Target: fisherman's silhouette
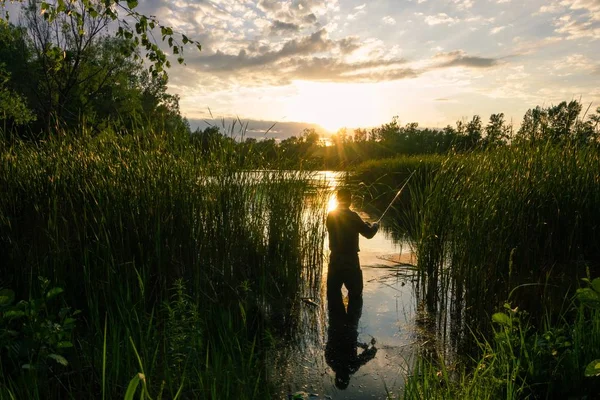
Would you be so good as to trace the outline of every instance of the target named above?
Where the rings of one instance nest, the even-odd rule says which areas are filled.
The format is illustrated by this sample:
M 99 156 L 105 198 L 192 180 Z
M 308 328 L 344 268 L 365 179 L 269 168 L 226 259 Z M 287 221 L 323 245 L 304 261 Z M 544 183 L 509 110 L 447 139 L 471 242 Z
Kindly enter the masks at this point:
M 328 305 L 329 317 L 328 340 L 325 351 L 325 357 L 328 364 L 336 374 L 335 381 L 335 385 L 338 389 L 345 390 L 349 384 L 351 374 L 353 374 L 362 366 L 375 357 L 377 351 L 374 339 L 371 341 L 371 345 L 358 342 L 358 323 L 361 317 L 363 301 L 362 295 L 350 298 L 347 312 L 344 306 L 341 291 L 339 295 L 329 296 L 329 301 Z M 359 348 L 363 351 L 359 355 Z
M 340 389 L 344 389 L 349 385 L 350 376 L 375 356 L 377 349 L 373 346 L 358 343 L 358 324 L 362 311 L 362 304 L 363 278 L 358 255 L 359 250 L 359 234 L 369 239 L 375 235 L 379 228 L 379 223 L 371 224 L 363 221 L 357 213 L 349 209 L 352 202 L 352 194 L 347 188 L 341 188 L 337 193 L 338 207 L 328 214 L 326 223 L 329 236 L 330 260 L 327 278 L 327 293 L 329 316 L 328 342 L 325 353 L 326 361 L 336 374 L 336 386 Z M 341 290 L 343 285 L 348 291 L 349 302 L 347 313 L 344 307 Z M 364 351 L 358 353 L 359 346 Z

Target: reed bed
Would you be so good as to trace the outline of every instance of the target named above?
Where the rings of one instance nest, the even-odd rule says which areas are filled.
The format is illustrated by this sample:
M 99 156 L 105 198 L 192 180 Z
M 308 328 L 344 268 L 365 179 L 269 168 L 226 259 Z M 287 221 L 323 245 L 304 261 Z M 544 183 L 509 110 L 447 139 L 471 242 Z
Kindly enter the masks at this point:
M 533 291 L 544 301 L 525 305 L 542 308 L 552 293 L 543 293 L 558 284 L 563 295 L 569 283 L 577 283 L 577 279 L 585 276 L 586 267 L 591 267 L 593 276 L 600 261 L 600 176 L 598 172 L 600 154 L 596 148 L 588 147 L 546 145 L 542 146 L 513 146 L 488 152 L 448 158 L 441 166 L 430 185 L 425 188 L 414 187 L 415 200 L 414 215 L 422 229 L 416 239 L 420 263 L 428 273 L 425 280 L 449 274 L 448 283 L 455 295 L 454 303 L 461 308 L 470 310 L 469 314 L 481 316 L 478 311 L 491 315 L 493 309 L 510 297 L 509 293 L 525 302 Z M 519 284 L 538 284 L 513 290 Z
M 272 385 L 268 381 L 265 361 L 281 313 L 280 304 L 291 306 L 297 299 L 305 276 L 318 277 L 323 258 L 325 195 L 320 195 L 310 208 L 304 200 L 308 192 L 314 196 L 309 174 L 280 171 L 248 172 L 240 170 L 235 153 L 226 149 L 210 157 L 184 143 L 172 142 L 147 132 L 129 136 L 55 140 L 37 145 L 26 143 L 3 144 L 0 151 L 0 252 L 3 261 L 0 287 L 13 289 L 16 299 L 30 299 L 43 296 L 37 283 L 39 275 L 64 290 L 60 306 L 80 310 L 71 340 L 74 346 L 63 353 L 70 365 L 26 370 L 3 356 L 0 397 L 39 398 L 123 397 L 130 380 L 141 372 L 150 398 L 268 398 Z M 23 357 L 36 358 L 40 353 L 32 349 Z
M 424 308 L 435 321 L 439 345 L 434 353 L 421 356 L 414 375 L 408 379 L 405 398 L 488 398 L 536 398 L 546 398 L 552 394 L 580 393 L 582 397 L 597 392 L 597 382 L 583 376 L 586 365 L 600 356 L 597 349 L 600 338 L 598 310 L 590 311 L 572 299 L 583 278 L 597 277 L 600 260 L 600 173 L 600 153 L 596 147 L 549 143 L 536 145 L 522 144 L 487 151 L 448 157 L 424 185 L 411 184 L 412 205 L 405 216 L 415 229 L 410 230 L 419 262 L 420 278 L 417 291 Z M 496 317 L 499 310 L 508 317 Z M 510 319 L 510 325 L 501 325 Z

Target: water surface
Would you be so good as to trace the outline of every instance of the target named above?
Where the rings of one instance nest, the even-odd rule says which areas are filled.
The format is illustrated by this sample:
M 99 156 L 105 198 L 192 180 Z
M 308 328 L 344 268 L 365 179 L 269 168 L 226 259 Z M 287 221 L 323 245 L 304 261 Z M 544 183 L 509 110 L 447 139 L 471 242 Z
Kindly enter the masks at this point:
M 384 223 L 377 235 L 372 239 L 360 238 L 360 258 L 364 284 L 362 312 L 356 328 L 359 343 L 365 344 L 368 352 L 360 356 L 364 350 L 359 347 L 353 359 L 362 361 L 363 365 L 350 375 L 348 386 L 342 389 L 340 384 L 336 385 L 336 372 L 327 361 L 326 352 L 329 339 L 329 321 L 325 289 L 327 262 L 325 263 L 319 286 L 306 294 L 309 298 L 300 302 L 300 323 L 295 335 L 281 346 L 273 361 L 272 379 L 281 385 L 281 398 L 286 398 L 291 393 L 306 392 L 306 398 L 353 399 L 383 399 L 390 393 L 398 393 L 401 389 L 415 350 L 417 338 L 415 326 L 415 313 L 416 307 L 413 290 L 413 270 L 407 263 L 415 263 L 409 245 L 392 239 Z M 370 222 L 376 220 L 377 216 L 359 212 L 362 218 Z M 336 175 L 324 175 L 329 181 L 333 189 L 336 183 Z M 326 257 L 328 255 L 327 237 L 325 238 Z M 352 371 L 358 366 L 354 364 Z

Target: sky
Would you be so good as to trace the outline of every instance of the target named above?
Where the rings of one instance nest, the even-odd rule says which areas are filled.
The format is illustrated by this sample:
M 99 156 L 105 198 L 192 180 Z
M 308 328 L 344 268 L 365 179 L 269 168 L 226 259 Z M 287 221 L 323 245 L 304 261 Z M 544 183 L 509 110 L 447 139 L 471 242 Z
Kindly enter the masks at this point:
M 537 105 L 549 106 L 564 100 L 581 99 L 585 108 L 592 102 L 592 110 L 600 105 L 600 0 L 285 0 L 140 0 L 138 11 L 156 16 L 161 22 L 202 43 L 201 53 L 191 46 L 185 53 L 186 66 L 174 65 L 169 71 L 169 91 L 180 96 L 181 112 L 196 125 L 200 120 L 238 119 L 248 122 L 249 129 L 261 133 L 273 122 L 284 128 L 274 133 L 288 136 L 301 130 L 302 124 L 317 124 L 332 133 L 341 128 L 373 127 L 390 122 L 395 115 L 401 123 L 418 122 L 421 127 L 441 128 L 477 114 L 486 122 L 491 114 L 501 112 L 518 127 L 524 113 Z

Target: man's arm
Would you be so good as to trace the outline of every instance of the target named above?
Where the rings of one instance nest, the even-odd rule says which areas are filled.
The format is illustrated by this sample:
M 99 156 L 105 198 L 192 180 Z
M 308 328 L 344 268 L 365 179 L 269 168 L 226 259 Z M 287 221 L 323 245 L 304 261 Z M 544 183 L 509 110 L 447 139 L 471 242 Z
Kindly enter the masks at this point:
M 377 232 L 379 227 L 379 223 L 371 224 L 363 221 L 358 214 L 354 213 L 358 232 L 363 236 L 367 238 L 367 239 L 371 239 Z

